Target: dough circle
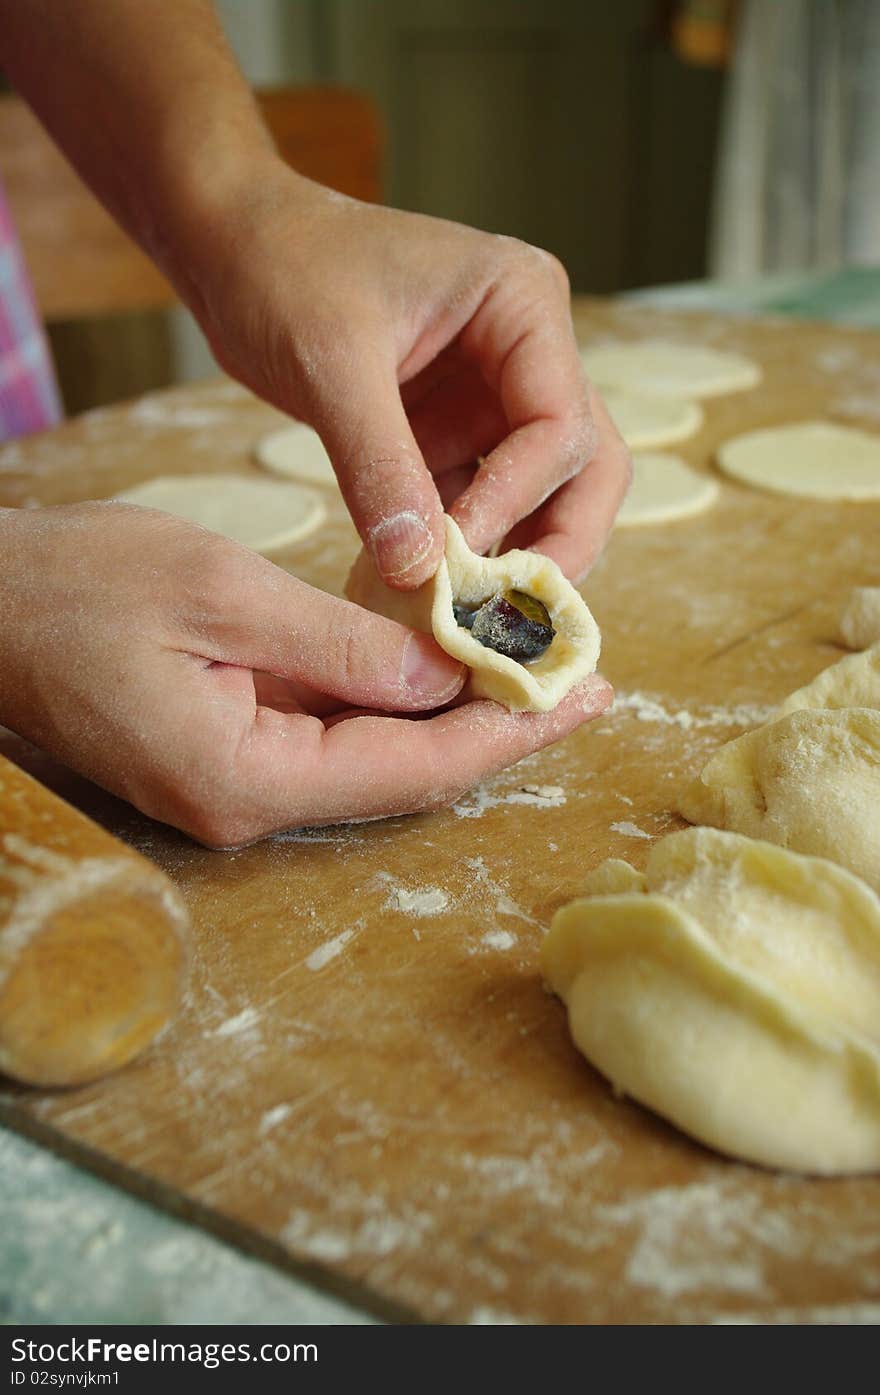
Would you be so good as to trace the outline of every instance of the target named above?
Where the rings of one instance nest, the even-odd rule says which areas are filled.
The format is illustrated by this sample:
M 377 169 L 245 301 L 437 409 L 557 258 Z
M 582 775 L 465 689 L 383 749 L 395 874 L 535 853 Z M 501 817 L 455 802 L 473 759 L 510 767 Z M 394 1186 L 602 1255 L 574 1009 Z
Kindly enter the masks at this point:
M 494 558 L 478 556 L 469 549 L 455 521 L 447 516 L 445 520 L 447 542 L 444 556 L 434 576 L 414 593 L 395 590 L 382 583 L 367 551 L 362 551 L 351 570 L 345 590 L 348 598 L 363 607 L 432 635 L 444 650 L 471 668 L 471 690 L 474 696 L 491 698 L 513 710 L 548 711 L 555 707 L 577 683 L 596 670 L 600 648 L 600 632 L 585 602 L 554 562 L 536 552 L 513 550 Z M 537 661 L 524 665 L 479 643 L 453 616 L 453 601 L 475 607 L 507 588 L 519 589 L 543 602 L 557 631 L 549 648 Z
M 709 397 L 751 388 L 761 380 L 761 370 L 755 362 L 740 354 L 700 345 L 653 340 L 642 340 L 581 349 L 581 360 L 587 375 L 600 387 L 621 387 L 651 395 L 687 399 Z
M 747 433 L 727 441 L 718 450 L 718 464 L 727 475 L 754 487 L 775 493 L 816 499 L 857 500 L 880 498 L 880 436 L 852 427 L 816 420 L 775 427 Z
M 703 425 L 704 412 L 697 402 L 661 396 L 651 396 L 621 388 L 610 387 L 604 390 L 602 394 L 606 407 L 625 442 L 631 450 L 650 450 L 680 442 L 694 435 Z
M 254 449 L 254 456 L 263 467 L 275 474 L 333 488 L 338 487 L 337 479 L 328 455 L 319 435 L 311 428 L 303 423 L 295 423 L 260 438 Z
M 686 518 L 704 511 L 716 502 L 720 491 L 717 482 L 707 475 L 694 471 L 676 456 L 660 453 L 636 453 L 634 457 L 634 476 L 633 483 L 617 517 L 615 527 L 622 527 L 652 524 Z
M 863 1172 L 880 1168 L 880 901 L 854 876 L 822 859 L 802 857 L 773 845 L 709 829 L 690 829 L 663 839 L 652 848 L 644 875 L 622 863 L 604 864 L 588 882 L 588 896 L 557 911 L 542 948 L 542 967 L 551 987 L 567 1004 L 572 1035 L 581 1051 L 617 1088 L 650 1107 L 699 1140 L 736 1157 L 769 1166 L 823 1174 Z
M 167 512 L 191 521 L 260 552 L 273 551 L 307 536 L 317 529 L 327 516 L 324 502 L 316 492 L 299 485 L 226 474 L 157 477 L 114 496 L 117 500 Z

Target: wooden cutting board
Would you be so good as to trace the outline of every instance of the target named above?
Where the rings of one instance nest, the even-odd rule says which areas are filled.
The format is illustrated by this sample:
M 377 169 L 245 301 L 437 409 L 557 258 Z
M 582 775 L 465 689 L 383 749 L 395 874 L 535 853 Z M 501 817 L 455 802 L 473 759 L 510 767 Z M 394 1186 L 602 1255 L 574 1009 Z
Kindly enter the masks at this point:
M 839 656 L 830 638 L 834 613 L 853 584 L 880 584 L 880 507 L 786 501 L 725 483 L 719 506 L 699 519 L 615 535 L 585 590 L 604 633 L 603 669 L 620 693 L 614 713 L 467 795 L 453 810 L 362 826 L 293 832 L 240 852 L 206 852 L 6 737 L 0 747 L 170 871 L 191 906 L 198 955 L 192 1000 L 174 1030 L 139 1064 L 97 1085 L 60 1094 L 3 1091 L 3 1120 L 282 1265 L 309 1273 L 379 1311 L 433 1322 L 656 1322 L 880 1316 L 880 1181 L 809 1181 L 723 1161 L 612 1091 L 571 1047 L 562 1006 L 543 989 L 537 966 L 539 940 L 554 910 L 579 893 L 586 871 L 609 854 L 642 863 L 652 839 L 680 825 L 671 810 L 677 791 L 715 747 L 762 718 L 769 706 Z M 249 449 L 279 417 L 224 380 L 93 413 L 53 433 L 0 450 L 0 502 L 19 504 L 99 496 L 159 472 L 250 468 Z M 880 429 L 880 335 L 770 321 L 721 320 L 594 303 L 577 307 L 581 336 L 685 338 L 751 352 L 766 371 L 761 387 L 708 403 L 705 429 L 679 452 L 707 470 L 718 442 L 743 429 L 825 413 Z M 327 530 L 282 558 L 305 579 L 338 592 L 357 544 L 338 502 Z

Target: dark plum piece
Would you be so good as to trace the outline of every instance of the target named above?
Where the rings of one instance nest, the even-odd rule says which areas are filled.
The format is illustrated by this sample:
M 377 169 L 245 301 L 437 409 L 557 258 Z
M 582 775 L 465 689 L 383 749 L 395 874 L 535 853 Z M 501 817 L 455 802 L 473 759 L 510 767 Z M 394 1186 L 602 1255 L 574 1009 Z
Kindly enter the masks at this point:
M 510 589 L 486 601 L 474 614 L 469 628 L 474 637 L 483 645 L 520 663 L 528 663 L 541 657 L 551 645 L 555 633 L 548 612 L 541 602 L 521 591 Z

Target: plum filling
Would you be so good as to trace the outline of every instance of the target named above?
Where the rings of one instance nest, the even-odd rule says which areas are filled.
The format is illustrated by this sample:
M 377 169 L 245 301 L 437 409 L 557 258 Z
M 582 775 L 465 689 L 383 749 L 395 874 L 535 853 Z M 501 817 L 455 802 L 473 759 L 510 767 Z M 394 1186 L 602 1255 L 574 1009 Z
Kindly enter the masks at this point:
M 470 608 L 457 604 L 453 604 L 453 613 L 458 624 L 468 629 L 479 643 L 520 663 L 529 663 L 541 657 L 552 643 L 555 632 L 546 607 L 535 598 L 519 590 L 509 589 L 491 598 L 477 608 Z

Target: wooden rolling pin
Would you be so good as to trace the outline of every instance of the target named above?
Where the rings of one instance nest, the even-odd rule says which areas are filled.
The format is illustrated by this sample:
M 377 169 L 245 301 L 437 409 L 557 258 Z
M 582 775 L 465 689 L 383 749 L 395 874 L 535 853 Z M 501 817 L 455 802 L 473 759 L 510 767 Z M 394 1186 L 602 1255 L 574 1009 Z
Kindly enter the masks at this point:
M 0 1071 L 28 1084 L 67 1085 L 88 1081 L 129 1062 L 157 1036 L 172 1019 L 184 988 L 188 959 L 188 917 L 180 895 L 161 871 L 59 798 L 0 755 Z

